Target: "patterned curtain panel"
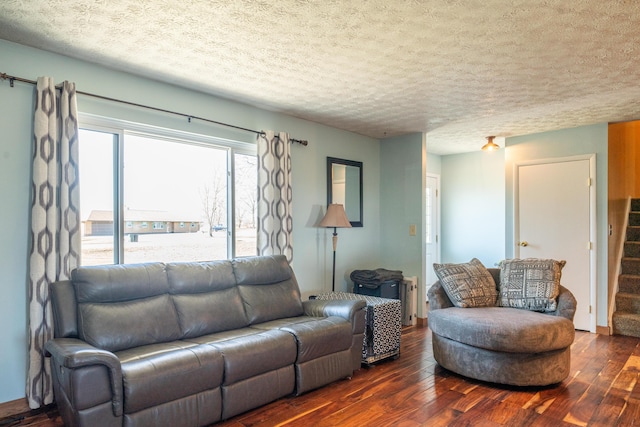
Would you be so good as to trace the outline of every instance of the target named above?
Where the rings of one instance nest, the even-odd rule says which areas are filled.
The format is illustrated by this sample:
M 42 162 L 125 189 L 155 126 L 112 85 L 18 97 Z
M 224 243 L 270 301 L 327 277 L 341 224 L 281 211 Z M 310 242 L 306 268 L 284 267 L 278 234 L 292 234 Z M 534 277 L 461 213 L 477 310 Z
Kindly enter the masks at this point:
M 78 129 L 75 85 L 65 81 L 58 93 L 51 78 L 42 77 L 37 80 L 34 119 L 32 182 L 31 236 L 29 275 L 29 323 L 28 372 L 26 392 L 30 407 L 34 409 L 54 402 L 49 362 L 45 356 L 44 345 L 53 335 L 49 286 L 52 282 L 69 278 L 70 271 L 79 264 L 80 243 L 79 189 L 77 180 L 78 156 Z
M 292 235 L 292 200 L 290 144 L 288 134 L 283 132 L 275 135 L 273 131 L 267 131 L 258 135 L 258 226 L 257 251 L 258 255 L 269 255 L 284 254 L 291 263 L 293 258 Z

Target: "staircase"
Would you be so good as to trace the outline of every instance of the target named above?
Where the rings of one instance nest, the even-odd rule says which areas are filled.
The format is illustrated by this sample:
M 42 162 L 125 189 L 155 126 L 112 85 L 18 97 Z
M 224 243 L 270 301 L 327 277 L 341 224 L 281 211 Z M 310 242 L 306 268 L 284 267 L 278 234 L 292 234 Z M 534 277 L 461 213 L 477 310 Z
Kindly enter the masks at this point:
M 613 314 L 612 320 L 613 334 L 640 337 L 640 199 L 632 199 L 629 217 L 623 256 L 621 263 L 621 272 L 618 282 L 618 291 L 616 295 L 616 310 Z

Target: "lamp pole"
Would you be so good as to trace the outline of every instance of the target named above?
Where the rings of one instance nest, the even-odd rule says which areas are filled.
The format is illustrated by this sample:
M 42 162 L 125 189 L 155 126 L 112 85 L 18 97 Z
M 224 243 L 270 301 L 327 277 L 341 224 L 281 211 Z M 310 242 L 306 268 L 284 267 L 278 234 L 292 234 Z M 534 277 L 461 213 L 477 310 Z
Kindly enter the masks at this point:
M 336 253 L 338 237 L 337 231 L 337 227 L 334 227 L 334 231 L 332 236 L 333 248 L 333 267 L 332 288 L 332 292 L 335 292 L 335 281 Z

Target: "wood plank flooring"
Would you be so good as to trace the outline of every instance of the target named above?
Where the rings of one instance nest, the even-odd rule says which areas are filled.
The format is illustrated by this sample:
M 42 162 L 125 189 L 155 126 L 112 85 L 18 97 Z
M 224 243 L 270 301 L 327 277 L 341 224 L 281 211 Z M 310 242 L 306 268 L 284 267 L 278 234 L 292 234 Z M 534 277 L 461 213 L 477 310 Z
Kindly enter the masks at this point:
M 425 327 L 410 327 L 403 329 L 401 355 L 397 360 L 391 360 L 357 371 L 351 380 L 344 380 L 297 397 L 288 397 L 216 425 L 222 427 L 277 426 L 397 426 L 401 427 L 430 426 L 627 426 L 640 425 L 640 338 L 599 335 L 578 331 L 572 349 L 571 376 L 556 387 L 517 388 L 500 386 L 466 379 L 449 372 L 437 365 L 434 360 L 431 345 L 431 331 Z M 44 411 L 23 414 L 24 419 L 11 423 L 12 418 L 0 418 L 0 426 L 13 425 L 48 427 L 58 427 L 64 425 L 53 406 Z

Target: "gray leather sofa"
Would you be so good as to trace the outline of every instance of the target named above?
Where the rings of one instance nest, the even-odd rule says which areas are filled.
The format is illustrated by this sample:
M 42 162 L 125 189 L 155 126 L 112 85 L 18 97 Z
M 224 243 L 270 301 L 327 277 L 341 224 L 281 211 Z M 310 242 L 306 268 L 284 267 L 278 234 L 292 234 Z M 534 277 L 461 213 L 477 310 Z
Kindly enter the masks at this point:
M 350 375 L 360 367 L 364 328 L 364 301 L 302 301 L 295 276 L 284 256 L 265 256 L 218 261 L 185 263 L 155 263 L 82 267 L 74 270 L 70 281 L 57 282 L 51 286 L 55 338 L 47 342 L 46 349 L 50 354 L 56 402 L 66 426 L 204 426 L 229 418 L 287 395 L 304 393 Z
M 428 290 L 429 305 L 428 324 L 433 333 L 432 338 L 434 357 L 439 364 L 449 370 L 467 377 L 489 382 L 520 386 L 544 386 L 562 382 L 570 374 L 570 348 L 575 336 L 573 321 L 577 301 L 569 290 L 560 286 L 556 311 L 544 313 L 509 307 L 487 307 L 465 308 L 455 307 L 439 280 Z M 500 280 L 500 269 L 488 268 L 497 287 Z

